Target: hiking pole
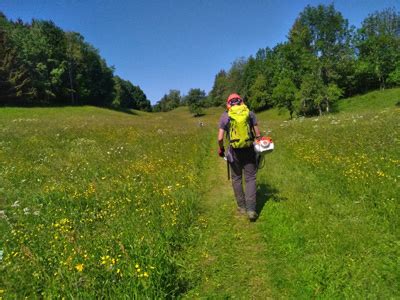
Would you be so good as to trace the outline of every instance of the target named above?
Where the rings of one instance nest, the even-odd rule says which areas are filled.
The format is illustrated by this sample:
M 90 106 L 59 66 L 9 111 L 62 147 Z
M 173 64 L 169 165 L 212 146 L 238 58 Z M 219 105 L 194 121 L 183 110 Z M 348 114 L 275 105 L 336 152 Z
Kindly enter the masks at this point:
M 229 162 L 227 159 L 227 172 L 228 180 L 230 180 L 230 169 Z
M 229 162 L 226 156 L 225 155 L 224 160 L 226 160 L 227 164 L 227 174 L 228 178 L 226 179 L 230 180 L 230 169 Z

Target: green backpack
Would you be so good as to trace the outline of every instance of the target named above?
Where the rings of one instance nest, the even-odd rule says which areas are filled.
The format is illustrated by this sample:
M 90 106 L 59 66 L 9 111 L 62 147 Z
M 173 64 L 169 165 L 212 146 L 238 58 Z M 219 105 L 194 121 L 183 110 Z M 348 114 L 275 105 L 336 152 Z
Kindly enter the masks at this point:
M 230 133 L 229 131 L 230 145 L 234 148 L 244 148 L 249 147 L 252 145 L 254 138 L 250 125 L 250 111 L 246 105 L 242 104 L 243 105 L 234 105 L 229 109 L 228 114 L 230 121 Z

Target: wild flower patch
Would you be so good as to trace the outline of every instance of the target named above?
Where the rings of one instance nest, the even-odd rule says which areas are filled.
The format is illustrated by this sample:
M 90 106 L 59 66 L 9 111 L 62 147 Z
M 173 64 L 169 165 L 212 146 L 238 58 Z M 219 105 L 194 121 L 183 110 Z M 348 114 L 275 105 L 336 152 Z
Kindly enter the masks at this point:
M 180 119 L 180 115 L 155 121 L 153 116 L 134 116 L 104 112 L 100 109 L 84 108 L 85 113 L 76 108 L 68 115 L 62 110 L 53 113 L 52 117 L 46 117 L 47 108 L 37 112 L 30 127 L 26 127 L 27 118 L 3 115 L 0 124 L 3 129 L 0 138 L 2 145 L 0 171 L 0 210 L 0 248 L 2 252 L 0 287 L 3 298 L 38 297 L 50 298 L 69 295 L 75 297 L 143 297 L 156 298 L 173 297 L 184 291 L 186 284 L 185 271 L 179 262 L 179 253 L 189 240 L 187 233 L 196 216 L 196 208 L 201 180 L 201 167 L 208 152 L 209 142 L 198 144 L 197 139 L 209 140 L 208 133 L 193 124 L 191 119 Z M 164 134 L 148 134 L 161 126 Z M 21 109 L 20 113 L 29 116 L 29 110 Z
M 259 172 L 258 180 L 267 184 L 266 189 L 271 193 L 266 197 L 259 197 L 266 203 L 262 212 L 266 221 L 262 225 L 267 245 L 268 267 L 271 271 L 277 297 L 298 298 L 395 298 L 399 296 L 399 270 L 397 264 L 400 253 L 398 245 L 399 227 L 399 149 L 399 108 L 391 107 L 386 109 L 353 111 L 312 119 L 296 119 L 286 122 L 266 121 L 274 128 L 275 152 L 266 158 L 266 167 Z

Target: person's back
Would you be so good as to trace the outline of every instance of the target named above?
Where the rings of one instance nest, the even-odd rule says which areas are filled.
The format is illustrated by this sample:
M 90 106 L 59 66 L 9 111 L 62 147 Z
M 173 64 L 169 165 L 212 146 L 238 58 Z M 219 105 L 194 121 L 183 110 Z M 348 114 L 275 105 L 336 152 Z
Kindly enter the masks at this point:
M 231 94 L 227 100 L 227 111 L 222 114 L 220 119 L 218 135 L 219 153 L 221 157 L 225 157 L 224 138 L 226 134 L 229 142 L 228 150 L 226 155 L 232 172 L 231 173 L 232 184 L 238 207 L 238 211 L 243 214 L 247 212 L 248 217 L 252 221 L 256 220 L 257 216 L 256 209 L 256 175 L 257 171 L 256 160 L 256 155 L 253 146 L 254 137 L 258 138 L 260 135 L 255 114 L 247 109 L 242 98 L 237 94 Z M 245 191 L 243 191 L 242 178 L 243 173 L 246 181 Z

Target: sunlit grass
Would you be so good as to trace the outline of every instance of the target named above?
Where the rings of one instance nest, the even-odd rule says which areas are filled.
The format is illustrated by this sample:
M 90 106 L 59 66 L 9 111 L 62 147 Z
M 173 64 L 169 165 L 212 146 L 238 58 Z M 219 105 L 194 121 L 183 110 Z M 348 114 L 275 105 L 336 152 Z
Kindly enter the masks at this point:
M 263 225 L 270 270 L 275 283 L 276 295 L 292 298 L 370 298 L 390 298 L 399 296 L 400 273 L 398 259 L 400 255 L 399 226 L 400 139 L 399 130 L 400 111 L 394 104 L 400 93 L 398 89 L 380 93 L 376 92 L 349 100 L 343 105 L 345 111 L 338 114 L 306 119 L 302 118 L 281 122 L 265 122 L 271 126 L 276 145 L 276 152 L 267 157 L 266 166 L 259 174 L 259 181 L 268 194 L 262 198 L 268 201 L 261 214 L 266 217 Z
M 241 237 L 230 234 L 227 218 L 231 218 L 235 203 L 219 185 L 231 183 L 217 181 L 221 176 L 214 164 L 222 162 L 216 155 L 216 129 L 222 108 L 207 109 L 205 117 L 193 118 L 184 107 L 166 113 L 120 112 L 90 107 L 66 107 L 62 108 L 1 108 L 0 116 L 0 298 L 169 298 L 191 295 L 202 297 L 199 280 L 216 280 L 204 285 L 211 287 L 207 295 L 213 298 L 233 297 L 245 294 L 249 289 L 239 287 L 229 255 L 237 255 L 236 265 L 240 265 Z M 265 165 L 258 173 L 258 199 L 260 218 L 246 227 L 255 226 L 264 239 L 264 245 L 257 244 L 257 254 L 265 252 L 265 257 L 257 257 L 257 263 L 265 263 L 269 274 L 258 278 L 270 278 L 265 291 L 275 298 L 399 298 L 400 274 L 398 260 L 400 256 L 399 207 L 399 108 L 395 105 L 400 97 L 399 88 L 353 98 L 339 103 L 339 112 L 321 117 L 288 119 L 288 114 L 273 110 L 257 114 L 259 125 L 275 140 L 275 152 L 266 156 Z M 212 188 L 216 191 L 215 201 L 231 201 L 219 210 L 218 203 L 204 210 L 204 194 Z M 216 238 L 211 234 L 204 234 L 207 230 L 220 233 L 218 243 L 206 239 Z M 221 261 L 213 262 L 209 253 L 219 254 L 225 255 Z M 214 263 L 214 267 L 203 272 L 194 268 Z M 211 270 L 219 271 L 209 277 L 202 276 Z M 247 282 L 246 274 L 241 274 L 239 282 Z M 207 245 L 219 247 L 208 251 Z M 220 286 L 231 287 L 218 292 Z M 214 201 L 213 196 L 208 194 L 208 201 Z M 211 214 L 218 219 L 209 221 Z M 240 227 L 241 222 L 230 221 Z M 256 241 L 257 231 L 253 231 L 253 236 Z
M 179 294 L 185 289 L 187 279 L 179 262 L 179 254 L 189 239 L 187 233 L 196 218 L 196 206 L 199 199 L 202 166 L 210 144 L 207 129 L 198 127 L 196 122 L 187 112 L 175 114 L 145 114 L 133 115 L 89 107 L 75 108 L 1 109 L 0 114 L 0 237 L 0 249 L 2 253 L 0 287 L 5 298 L 38 296 L 51 298 L 62 295 L 73 297 L 134 297 L 139 295 L 150 297 L 165 297 Z
M 357 112 L 364 111 L 379 110 L 384 109 L 389 107 L 393 107 L 400 104 L 400 88 L 395 88 L 387 90 L 371 92 L 367 94 L 357 96 L 343 100 L 338 102 L 338 108 L 339 112 Z

